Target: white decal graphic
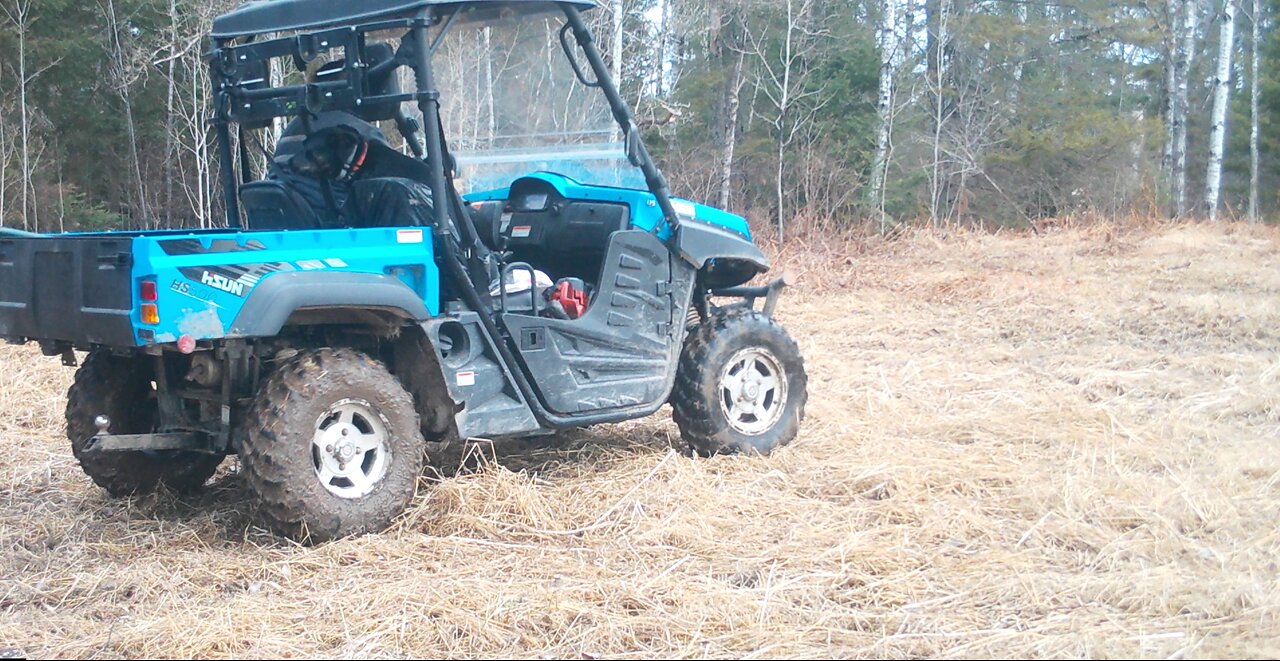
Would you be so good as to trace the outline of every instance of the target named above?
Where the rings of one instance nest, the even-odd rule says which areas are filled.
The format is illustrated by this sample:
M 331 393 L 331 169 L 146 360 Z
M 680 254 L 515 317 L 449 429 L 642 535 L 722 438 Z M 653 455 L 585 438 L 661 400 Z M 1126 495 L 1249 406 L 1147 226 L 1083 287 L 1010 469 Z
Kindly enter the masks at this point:
M 204 271 L 201 279 L 201 283 L 219 290 L 239 296 L 243 296 L 246 284 L 238 280 L 233 280 L 221 275 Z

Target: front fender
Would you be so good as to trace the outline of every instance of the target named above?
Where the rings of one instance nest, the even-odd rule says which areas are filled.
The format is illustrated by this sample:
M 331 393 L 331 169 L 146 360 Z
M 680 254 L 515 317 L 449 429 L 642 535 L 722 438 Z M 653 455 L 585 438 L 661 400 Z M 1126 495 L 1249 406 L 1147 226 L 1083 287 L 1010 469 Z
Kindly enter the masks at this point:
M 303 309 L 346 308 L 379 309 L 391 310 L 411 320 L 422 321 L 432 317 L 426 305 L 409 286 L 393 276 L 367 273 L 333 272 L 304 272 L 280 273 L 266 279 L 253 291 L 232 323 L 229 335 L 241 337 L 272 337 L 278 334 L 295 311 Z
M 739 234 L 723 227 L 691 220 L 686 220 L 680 224 L 675 240 L 675 245 L 680 257 L 704 273 L 708 286 L 713 288 L 732 287 L 746 282 L 770 269 L 770 261 L 756 245 Z

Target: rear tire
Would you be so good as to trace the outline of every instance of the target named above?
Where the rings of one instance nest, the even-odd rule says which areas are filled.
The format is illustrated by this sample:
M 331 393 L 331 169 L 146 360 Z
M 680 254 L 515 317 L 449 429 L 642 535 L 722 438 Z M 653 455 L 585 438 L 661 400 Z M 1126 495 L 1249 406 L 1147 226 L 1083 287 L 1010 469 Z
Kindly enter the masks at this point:
M 85 473 L 112 496 L 121 497 L 152 492 L 161 485 L 176 492 L 190 492 L 203 486 L 216 471 L 224 457 L 199 453 L 168 451 L 144 452 L 84 452 L 87 443 L 98 431 L 94 421 L 100 414 L 110 418 L 109 432 L 113 434 L 141 434 L 154 432 L 158 414 L 157 400 L 152 385 L 154 371 L 147 357 L 119 357 L 105 351 L 91 352 L 76 373 L 74 384 L 69 388 L 66 412 L 67 433 L 74 454 Z
M 718 312 L 696 328 L 687 338 L 671 400 L 674 418 L 683 438 L 693 451 L 705 457 L 721 454 L 757 453 L 765 455 L 791 442 L 798 433 L 807 399 L 807 377 L 799 348 L 782 326 L 768 316 L 754 311 L 728 310 Z
M 302 352 L 284 363 L 264 381 L 252 407 L 240 457 L 247 480 L 259 498 L 264 519 L 273 531 L 304 542 L 317 543 L 354 535 L 385 530 L 413 498 L 427 456 L 413 399 L 386 367 L 361 352 L 345 349 L 323 349 Z

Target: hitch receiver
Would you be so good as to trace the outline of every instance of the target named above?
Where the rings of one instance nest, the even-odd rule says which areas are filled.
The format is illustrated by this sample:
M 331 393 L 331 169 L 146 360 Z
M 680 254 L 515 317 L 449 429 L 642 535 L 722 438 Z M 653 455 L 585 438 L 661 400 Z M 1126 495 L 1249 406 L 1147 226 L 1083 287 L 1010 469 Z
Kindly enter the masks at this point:
M 125 435 L 98 434 L 90 438 L 84 449 L 85 452 L 167 451 L 185 451 L 209 454 L 218 454 L 213 447 L 210 435 L 202 432 L 179 432 L 175 433 L 164 433 Z

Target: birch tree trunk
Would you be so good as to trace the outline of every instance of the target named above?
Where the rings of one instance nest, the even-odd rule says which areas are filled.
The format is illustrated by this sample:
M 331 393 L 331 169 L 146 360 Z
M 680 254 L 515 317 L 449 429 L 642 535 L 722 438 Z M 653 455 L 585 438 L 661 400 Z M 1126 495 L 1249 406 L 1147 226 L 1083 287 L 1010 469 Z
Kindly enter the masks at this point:
M 28 86 L 31 78 L 27 72 L 26 45 L 28 29 L 32 20 L 31 13 L 31 0 L 17 0 L 12 6 L 6 5 L 2 8 L 7 18 L 14 26 L 17 32 L 18 50 L 18 64 L 20 143 L 20 215 L 23 229 L 38 231 L 38 227 L 31 227 L 28 221 L 29 215 L 32 211 L 31 207 L 35 204 L 32 177 L 30 134 L 30 111 L 27 96 Z
M 1021 91 L 1021 85 L 1024 75 L 1027 48 L 1026 47 L 1027 39 L 1025 31 L 1028 23 L 1028 10 L 1026 2 L 1017 3 L 1016 9 L 1016 13 L 1019 25 L 1023 32 L 1019 36 L 1019 46 L 1018 50 L 1019 54 L 1014 67 L 1014 80 L 1016 84 L 1014 87 L 1015 94 Z M 1168 0 L 1171 5 L 1173 0 Z
M 787 125 L 790 106 L 791 80 L 793 64 L 793 42 L 796 23 L 792 0 L 787 0 L 787 20 L 785 37 L 783 47 L 783 65 L 782 78 L 779 86 L 778 111 L 776 126 L 778 132 L 777 149 L 777 163 L 775 183 L 778 213 L 777 218 L 779 243 L 785 241 L 785 192 L 784 188 L 786 147 L 788 142 Z
M 1262 34 L 1263 8 L 1261 0 L 1253 0 L 1252 7 L 1251 72 L 1250 183 L 1248 216 L 1251 223 L 1257 223 L 1259 219 L 1259 184 L 1260 162 L 1259 148 L 1260 100 L 1260 66 L 1259 59 Z
M 483 31 L 485 66 L 485 95 L 487 115 L 487 145 L 492 148 L 496 132 L 496 123 L 494 89 L 493 58 L 491 27 L 485 27 Z
M 22 204 L 21 211 L 24 229 L 33 229 L 38 232 L 38 227 L 28 228 L 27 218 L 34 193 L 32 182 L 33 174 L 30 165 L 30 123 L 27 91 L 29 82 L 26 66 L 26 34 L 29 18 L 30 2 L 18 3 L 19 31 L 19 71 L 20 93 L 21 150 Z
M 620 94 L 622 87 L 622 68 L 623 52 L 624 0 L 613 0 L 611 5 L 612 13 L 612 50 L 611 75 L 614 80 L 614 84 L 619 88 Z M 613 132 L 615 142 L 622 139 L 621 130 L 615 124 Z
M 1221 175 L 1225 144 L 1226 120 L 1230 91 L 1231 63 L 1234 44 L 1235 0 L 1224 0 L 1217 69 L 1214 82 L 1215 87 L 1214 102 L 1211 120 L 1211 132 L 1209 162 L 1206 178 L 1206 207 L 1210 221 L 1217 221 L 1217 217 L 1221 187 Z
M 722 130 L 722 145 L 719 194 L 719 208 L 728 209 L 731 201 L 732 193 L 732 178 L 737 139 L 738 118 L 740 106 L 746 52 L 738 48 L 734 62 L 733 73 L 727 89 Z
M 657 52 L 654 81 L 654 93 L 656 98 L 660 99 L 665 97 L 665 73 L 667 58 L 667 49 L 670 18 L 670 5 L 673 0 L 661 0 L 661 12 L 659 22 L 656 48 Z
M 870 188 L 870 199 L 879 212 L 882 233 L 887 230 L 887 221 L 884 210 L 884 191 L 887 175 L 889 150 L 892 126 L 893 98 L 893 86 L 895 73 L 894 58 L 896 51 L 895 43 L 898 0 L 886 0 L 880 28 L 880 38 L 881 60 L 878 105 L 879 134 L 874 158 Z
M 930 218 L 932 226 L 936 228 L 941 225 L 942 163 L 941 147 L 945 118 L 945 85 L 946 72 L 944 55 L 948 38 L 948 6 L 944 0 L 934 0 L 936 4 L 936 18 L 929 35 L 930 42 L 928 70 L 933 73 L 933 78 L 930 82 L 935 87 L 934 110 L 933 160 L 930 181 Z
M 0 102 L 0 228 L 5 227 L 7 206 L 8 174 L 9 161 L 11 156 L 8 129 L 4 114 L 5 107 Z M 0 88 L 3 88 L 3 68 L 0 66 Z
M 1167 52 L 1165 71 L 1166 75 L 1166 131 L 1164 147 L 1162 154 L 1161 168 L 1171 185 L 1173 172 L 1173 148 L 1175 139 L 1174 118 L 1177 111 L 1175 90 L 1177 86 L 1176 64 L 1179 54 L 1180 35 L 1179 24 L 1181 2 L 1177 0 L 1168 0 L 1166 10 L 1168 23 L 1166 44 Z
M 1172 154 L 1173 162 L 1173 190 L 1175 217 L 1185 216 L 1187 212 L 1186 187 L 1187 123 L 1189 111 L 1188 81 L 1191 67 L 1195 57 L 1197 22 L 1200 0 L 1185 0 L 1181 36 L 1183 43 L 1180 54 L 1175 61 L 1175 77 L 1176 81 L 1173 124 L 1174 138 Z
M 177 93 L 176 88 L 177 83 L 175 75 L 177 63 L 178 41 L 178 17 L 176 0 L 169 0 L 168 7 L 170 23 L 168 38 L 168 48 L 165 128 L 164 167 L 165 184 L 164 184 L 163 213 L 171 226 L 173 219 L 173 196 L 176 174 L 175 160 L 176 156 L 176 146 L 175 142 L 177 130 L 175 111 Z

